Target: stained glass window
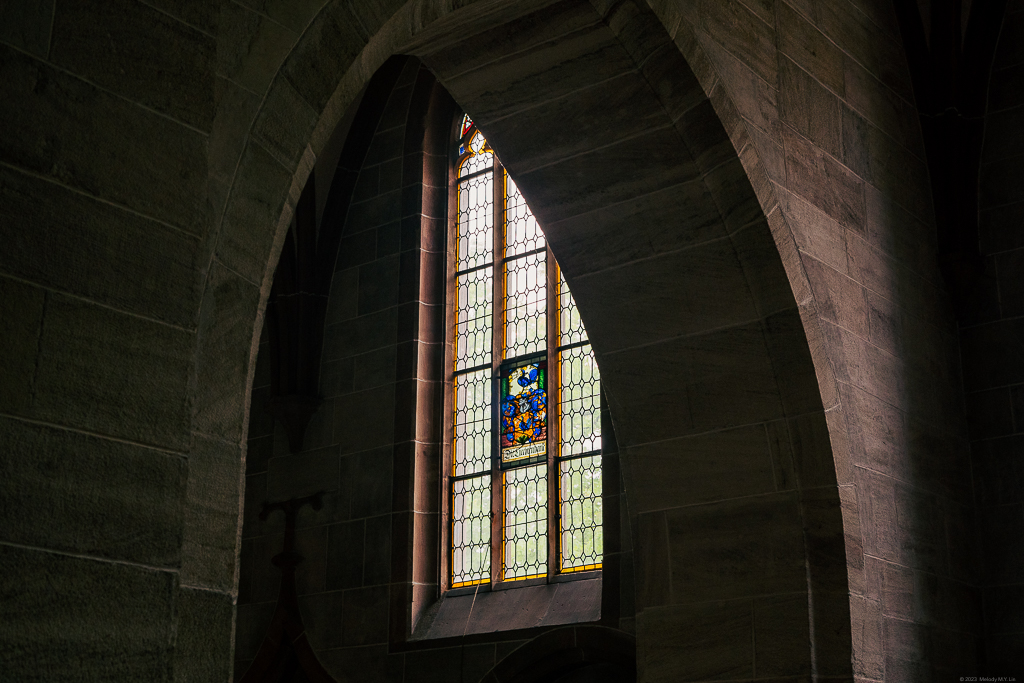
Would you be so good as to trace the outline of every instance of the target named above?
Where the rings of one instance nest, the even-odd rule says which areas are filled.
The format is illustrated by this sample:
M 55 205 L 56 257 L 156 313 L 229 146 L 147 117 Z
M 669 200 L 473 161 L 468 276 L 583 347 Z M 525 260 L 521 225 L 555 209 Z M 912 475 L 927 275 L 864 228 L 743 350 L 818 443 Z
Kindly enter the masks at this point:
M 538 361 L 508 368 L 501 376 L 501 401 L 499 409 L 501 463 L 505 465 L 521 461 L 543 458 L 547 453 L 547 418 L 546 361 Z
M 448 508 L 449 588 L 552 577 L 556 574 L 600 569 L 603 559 L 600 372 L 569 287 L 548 249 L 543 232 L 524 198 L 471 118 L 466 114 L 459 119 L 452 197 L 455 203 L 451 245 L 449 318 L 451 334 L 447 485 Z

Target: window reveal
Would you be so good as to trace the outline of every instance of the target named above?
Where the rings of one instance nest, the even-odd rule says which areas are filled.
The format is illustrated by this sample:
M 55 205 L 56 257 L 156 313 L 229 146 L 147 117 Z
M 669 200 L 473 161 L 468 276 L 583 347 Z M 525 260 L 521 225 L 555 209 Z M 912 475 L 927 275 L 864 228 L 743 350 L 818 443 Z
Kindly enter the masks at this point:
M 463 116 L 459 130 L 453 264 L 454 298 L 450 305 L 453 345 L 451 367 L 451 456 L 448 479 L 450 587 L 526 579 L 600 568 L 603 556 L 600 403 L 600 377 L 595 358 L 571 294 L 547 248 L 544 235 L 521 194 L 469 117 Z M 493 573 L 492 557 L 501 556 Z M 549 307 L 557 311 L 549 321 Z

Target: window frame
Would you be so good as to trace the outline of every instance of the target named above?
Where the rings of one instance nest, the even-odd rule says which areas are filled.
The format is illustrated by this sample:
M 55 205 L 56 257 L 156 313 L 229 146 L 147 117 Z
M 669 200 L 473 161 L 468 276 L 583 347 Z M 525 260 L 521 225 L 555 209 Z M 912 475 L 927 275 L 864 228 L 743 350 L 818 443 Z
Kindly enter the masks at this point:
M 505 252 L 507 171 L 488 144 L 493 160 L 493 166 L 468 177 L 492 173 L 492 258 L 488 265 L 492 270 L 492 318 L 490 366 L 491 398 L 490 407 L 491 441 L 489 449 L 490 468 L 484 471 L 490 474 L 490 566 L 488 579 L 452 586 L 452 481 L 474 475 L 455 477 L 452 473 L 454 438 L 455 358 L 456 274 L 471 270 L 458 271 L 455 255 L 458 236 L 459 202 L 460 167 L 459 142 L 468 143 L 478 131 L 474 123 L 463 133 L 463 113 L 459 112 L 452 122 L 447 151 L 447 218 L 444 228 L 445 240 L 443 317 L 444 322 L 443 387 L 443 410 L 440 421 L 441 441 L 438 570 L 439 588 L 443 594 L 456 595 L 482 590 L 500 590 L 601 577 L 608 548 L 602 545 L 601 562 L 576 569 L 561 570 L 561 511 L 560 462 L 594 456 L 599 459 L 604 487 L 604 447 L 563 457 L 560 452 L 560 352 L 590 345 L 589 338 L 563 345 L 559 334 L 561 283 L 559 268 L 545 236 L 543 247 L 508 257 Z M 547 413 L 546 458 L 521 465 L 545 464 L 547 477 L 547 570 L 545 574 L 526 578 L 504 578 L 504 473 L 513 467 L 503 468 L 499 454 L 500 384 L 504 367 L 521 363 L 530 358 L 547 360 Z M 506 312 L 505 303 L 505 266 L 506 262 L 543 251 L 545 255 L 546 336 L 544 350 L 504 359 Z M 603 393 L 599 392 L 601 408 L 596 411 L 600 425 L 604 409 Z M 607 522 L 602 503 L 602 535 Z

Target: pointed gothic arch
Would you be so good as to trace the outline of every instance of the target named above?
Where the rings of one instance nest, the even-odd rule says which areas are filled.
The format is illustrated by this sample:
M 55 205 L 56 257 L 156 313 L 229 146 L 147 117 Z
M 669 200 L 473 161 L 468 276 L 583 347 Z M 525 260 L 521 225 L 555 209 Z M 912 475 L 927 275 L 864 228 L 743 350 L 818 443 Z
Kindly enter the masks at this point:
M 474 92 L 474 73 L 429 29 L 403 44 L 426 62 L 504 150 L 526 196 L 551 230 L 550 241 L 573 287 L 608 378 L 609 398 L 627 451 L 623 470 L 627 497 L 642 543 L 660 553 L 684 525 L 733 518 L 720 529 L 719 542 L 740 531 L 743 518 L 765 517 L 769 527 L 753 535 L 778 545 L 787 561 L 767 567 L 776 588 L 796 595 L 783 609 L 807 609 L 813 592 L 815 608 L 835 613 L 841 651 L 846 575 L 832 570 L 844 555 L 842 524 L 829 431 L 802 319 L 769 222 L 740 160 L 713 107 L 663 29 L 629 4 L 605 17 L 584 3 L 561 7 L 559 21 L 592 39 L 608 40 L 624 70 L 604 92 L 600 83 L 583 83 L 567 101 L 526 107 L 514 81 L 505 93 Z M 680 600 L 677 584 L 729 598 L 733 588 L 755 591 L 765 587 L 716 584 L 714 576 L 642 557 L 638 565 L 638 607 L 658 619 Z M 586 148 L 569 139 L 555 147 L 537 142 L 556 120 L 593 111 L 598 102 L 616 118 L 585 129 Z M 338 105 L 359 81 L 351 70 L 311 127 L 313 140 L 321 138 Z M 712 543 L 696 550 L 691 567 L 718 562 L 727 550 Z M 738 479 L 707 469 L 707 453 L 730 453 L 726 468 L 745 475 Z M 728 503 L 739 487 L 748 495 L 771 498 L 765 509 Z M 511 17 L 521 38 L 536 29 L 536 16 Z M 668 486 L 679 471 L 699 473 L 693 485 Z M 468 35 L 495 19 L 466 14 Z M 543 38 L 518 48 L 519 53 L 543 53 Z M 294 158 L 299 181 L 309 148 Z M 627 281 L 640 289 L 616 301 Z M 649 42 L 637 41 L 623 26 L 637 28 Z M 641 235 L 622 229 L 631 217 Z M 486 41 L 498 54 L 513 47 Z M 497 68 L 485 56 L 479 69 Z M 399 20 L 375 39 L 401 27 Z M 647 622 L 642 628 L 659 630 L 658 622 Z M 825 628 L 820 618 L 807 628 Z M 671 284 L 680 273 L 694 275 Z

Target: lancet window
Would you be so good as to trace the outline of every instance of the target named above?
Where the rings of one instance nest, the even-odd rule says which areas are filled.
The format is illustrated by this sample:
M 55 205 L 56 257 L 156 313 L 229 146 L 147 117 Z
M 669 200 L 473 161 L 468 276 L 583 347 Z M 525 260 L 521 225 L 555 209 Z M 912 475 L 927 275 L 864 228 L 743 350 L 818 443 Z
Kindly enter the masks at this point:
M 600 385 L 599 369 L 571 293 L 522 194 L 472 120 L 464 114 L 459 123 L 453 151 L 448 274 L 449 285 L 445 445 L 445 536 L 448 588 L 553 578 L 557 575 L 601 569 L 603 556 Z

